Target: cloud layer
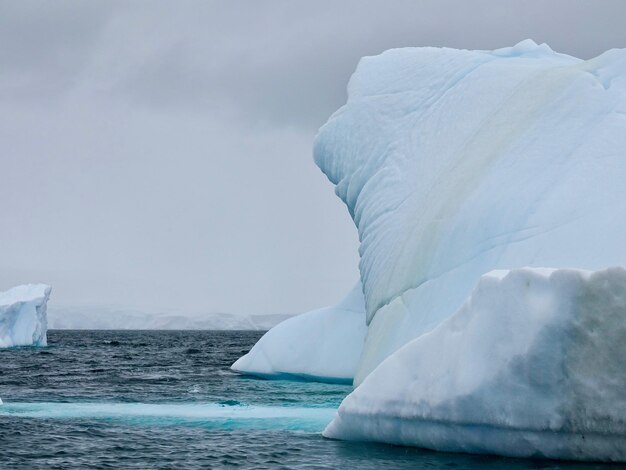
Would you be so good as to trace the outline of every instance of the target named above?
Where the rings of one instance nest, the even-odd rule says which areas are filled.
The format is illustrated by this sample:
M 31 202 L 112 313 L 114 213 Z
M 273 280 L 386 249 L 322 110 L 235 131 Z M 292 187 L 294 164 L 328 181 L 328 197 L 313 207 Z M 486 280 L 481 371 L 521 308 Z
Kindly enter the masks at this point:
M 4 2 L 0 5 L 0 183 L 0 290 L 22 282 L 43 281 L 55 286 L 53 301 L 62 304 L 107 304 L 152 311 L 272 313 L 297 312 L 337 300 L 357 278 L 357 239 L 352 224 L 329 184 L 311 162 L 311 142 L 317 128 L 345 101 L 345 85 L 359 58 L 393 47 L 429 45 L 488 49 L 510 45 L 527 37 L 586 59 L 612 47 L 626 47 L 626 3 L 619 1 L 508 1 L 295 1 L 241 1 L 123 2 L 108 1 Z

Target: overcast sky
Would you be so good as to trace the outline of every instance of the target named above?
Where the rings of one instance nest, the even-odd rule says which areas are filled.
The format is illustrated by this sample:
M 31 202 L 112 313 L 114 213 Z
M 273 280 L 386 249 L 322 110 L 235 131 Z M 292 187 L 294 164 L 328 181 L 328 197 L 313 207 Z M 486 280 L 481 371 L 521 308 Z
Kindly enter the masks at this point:
M 360 57 L 394 47 L 426 45 L 489 49 L 511 45 L 527 37 L 550 44 L 553 49 L 588 59 L 611 47 L 626 47 L 626 1 L 348 1 L 344 0 L 286 1 L 45 1 L 0 1 L 0 290 L 28 281 L 52 284 L 54 305 L 112 305 L 152 312 L 296 313 L 337 301 L 358 278 L 357 232 L 330 184 L 311 161 L 312 139 L 318 127 L 345 101 L 345 86 Z

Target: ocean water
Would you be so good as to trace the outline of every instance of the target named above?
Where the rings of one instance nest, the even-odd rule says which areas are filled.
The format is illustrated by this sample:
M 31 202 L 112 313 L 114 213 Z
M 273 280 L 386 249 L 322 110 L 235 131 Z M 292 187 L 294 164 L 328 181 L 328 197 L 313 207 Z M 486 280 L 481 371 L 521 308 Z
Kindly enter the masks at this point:
M 236 375 L 228 367 L 258 340 L 260 332 L 174 331 L 49 331 L 49 346 L 44 348 L 17 348 L 0 350 L 0 397 L 5 402 L 0 407 L 0 469 L 73 468 L 147 468 L 180 469 L 235 467 L 243 468 L 440 469 L 578 469 L 605 468 L 609 466 L 542 461 L 532 461 L 446 453 L 368 443 L 350 443 L 324 439 L 320 434 L 351 387 L 343 385 L 264 380 Z

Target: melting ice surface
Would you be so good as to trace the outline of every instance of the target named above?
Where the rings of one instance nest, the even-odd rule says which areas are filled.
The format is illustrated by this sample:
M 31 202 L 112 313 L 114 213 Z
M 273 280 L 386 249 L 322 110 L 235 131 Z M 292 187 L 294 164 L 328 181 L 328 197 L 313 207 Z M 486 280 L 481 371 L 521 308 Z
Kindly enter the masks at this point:
M 362 59 L 348 86 L 348 102 L 319 130 L 314 147 L 315 162 L 335 185 L 336 194 L 345 202 L 360 235 L 360 270 L 367 328 L 364 343 L 357 342 L 361 351 L 354 375 L 356 390 L 345 399 L 336 418 L 324 432 L 328 437 L 414 445 L 433 449 L 530 457 L 626 461 L 626 348 L 623 341 L 626 318 L 626 270 L 626 206 L 626 50 L 612 50 L 586 62 L 527 40 L 512 47 L 491 51 L 474 51 L 439 48 L 405 48 Z M 298 346 L 299 339 L 291 339 L 292 349 L 280 366 L 298 372 Z M 262 348 L 270 351 L 284 340 L 277 333 Z M 334 368 L 334 360 L 317 366 L 318 370 Z M 305 334 L 293 327 L 282 334 Z M 361 338 L 362 330 L 355 328 L 354 338 Z

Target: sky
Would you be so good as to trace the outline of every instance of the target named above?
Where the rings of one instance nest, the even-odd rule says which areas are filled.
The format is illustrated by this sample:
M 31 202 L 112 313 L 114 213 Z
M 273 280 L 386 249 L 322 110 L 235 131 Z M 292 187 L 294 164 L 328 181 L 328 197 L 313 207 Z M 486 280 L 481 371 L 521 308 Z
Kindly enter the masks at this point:
M 154 313 L 297 313 L 336 302 L 358 279 L 358 237 L 348 213 L 312 160 L 312 142 L 317 129 L 346 101 L 345 86 L 360 57 L 403 46 L 442 46 L 475 49 L 507 47 L 527 38 L 547 43 L 555 50 L 588 59 L 611 47 L 626 47 L 626 1 L 565 1 L 366 0 L 200 1 L 0 1 L 0 291 L 22 283 L 43 282 L 53 285 L 52 306 L 113 306 Z

